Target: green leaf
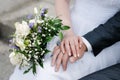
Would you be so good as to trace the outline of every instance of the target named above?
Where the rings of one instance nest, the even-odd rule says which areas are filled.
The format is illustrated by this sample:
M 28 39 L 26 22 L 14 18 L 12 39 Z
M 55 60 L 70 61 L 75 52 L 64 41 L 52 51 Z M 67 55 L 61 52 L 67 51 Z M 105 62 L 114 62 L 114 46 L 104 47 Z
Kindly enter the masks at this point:
M 71 28 L 68 26 L 62 26 L 62 30 L 67 30 Z
M 57 19 L 53 22 L 57 23 L 61 23 L 63 21 L 61 19 Z
M 44 68 L 43 63 L 44 62 L 40 59 L 39 58 L 38 62 L 41 67 Z
M 32 68 L 31 66 L 29 69 L 24 71 L 24 74 L 28 73 Z
M 44 68 L 43 63 L 44 62 L 41 62 L 39 63 L 42 68 Z
M 61 41 L 63 38 L 63 33 L 61 32 L 60 31 L 58 35 L 60 39 Z
M 32 71 L 34 75 L 36 72 L 36 65 L 34 61 L 33 64 Z
M 52 51 L 46 49 L 46 54 Z
M 53 37 L 46 37 L 47 39 L 46 43 L 47 42 L 51 41 Z

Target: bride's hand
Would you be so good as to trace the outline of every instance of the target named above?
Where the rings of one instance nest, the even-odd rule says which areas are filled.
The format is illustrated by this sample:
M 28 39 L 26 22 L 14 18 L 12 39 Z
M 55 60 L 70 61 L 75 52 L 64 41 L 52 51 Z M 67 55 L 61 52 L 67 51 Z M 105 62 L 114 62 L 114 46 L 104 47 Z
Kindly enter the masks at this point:
M 78 36 L 77 36 L 74 34 L 73 33 L 71 34 L 68 33 L 68 35 L 66 35 L 62 41 L 60 46 L 63 53 L 65 53 L 66 50 L 66 53 L 70 56 L 74 55 L 72 56 L 76 57 L 79 57 L 80 56 L 79 51 L 80 53 L 81 43 L 81 38 Z
M 63 54 L 61 51 L 60 47 L 58 46 L 57 45 L 54 49 L 53 53 L 52 62 L 51 63 L 53 67 L 55 64 L 55 70 L 56 72 L 59 71 L 60 66 L 62 65 L 64 71 L 65 70 L 67 69 L 67 65 L 69 57 L 67 54 Z

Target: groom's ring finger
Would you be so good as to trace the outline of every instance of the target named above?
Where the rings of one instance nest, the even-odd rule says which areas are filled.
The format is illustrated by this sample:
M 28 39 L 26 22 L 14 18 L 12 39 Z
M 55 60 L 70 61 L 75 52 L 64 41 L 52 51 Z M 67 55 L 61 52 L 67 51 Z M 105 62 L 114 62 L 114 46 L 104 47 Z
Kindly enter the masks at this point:
M 55 51 L 60 48 L 58 47 L 60 46 L 55 46 L 57 47 L 54 47 L 54 51 Z M 54 53 L 54 52 L 53 51 L 53 53 Z
M 63 55 L 61 51 L 57 59 L 56 64 L 55 70 L 56 72 L 59 71 L 59 70 L 62 60 Z
M 52 61 L 51 65 L 54 66 L 57 58 L 60 52 L 60 49 L 58 49 L 58 50 L 54 52 L 52 59 Z

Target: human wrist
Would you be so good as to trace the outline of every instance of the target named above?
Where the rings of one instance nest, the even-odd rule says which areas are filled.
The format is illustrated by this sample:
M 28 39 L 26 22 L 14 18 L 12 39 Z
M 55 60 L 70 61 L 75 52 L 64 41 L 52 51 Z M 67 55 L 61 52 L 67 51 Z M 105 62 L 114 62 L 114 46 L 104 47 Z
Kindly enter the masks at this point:
M 92 47 L 88 40 L 86 38 L 82 37 L 81 37 L 83 41 L 83 42 L 86 46 L 87 47 L 87 51 L 90 52 L 92 51 Z
M 63 32 L 64 34 L 64 36 L 71 36 L 75 35 L 73 31 L 71 30 L 73 29 L 68 29 L 70 30 L 67 30 Z
M 87 50 L 88 52 L 87 47 L 83 41 L 83 46 L 85 53 Z

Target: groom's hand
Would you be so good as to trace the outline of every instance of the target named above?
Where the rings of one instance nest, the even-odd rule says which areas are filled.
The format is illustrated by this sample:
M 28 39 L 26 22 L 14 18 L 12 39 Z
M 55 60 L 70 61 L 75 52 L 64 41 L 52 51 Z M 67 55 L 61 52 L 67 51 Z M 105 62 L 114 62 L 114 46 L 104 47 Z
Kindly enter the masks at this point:
M 82 42 L 82 47 L 80 49 L 79 55 L 81 56 L 77 57 L 71 56 L 70 58 L 70 62 L 73 63 L 77 61 L 78 59 L 82 58 L 85 52 L 86 50 L 87 52 L 87 48 L 85 44 L 83 43 Z
M 54 49 L 53 53 L 52 64 L 51 62 L 52 66 L 55 66 L 55 70 L 56 72 L 59 71 L 60 66 L 62 65 L 64 72 L 67 68 L 67 65 L 69 57 L 68 54 L 63 54 L 59 46 L 56 46 Z

